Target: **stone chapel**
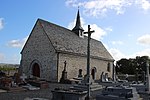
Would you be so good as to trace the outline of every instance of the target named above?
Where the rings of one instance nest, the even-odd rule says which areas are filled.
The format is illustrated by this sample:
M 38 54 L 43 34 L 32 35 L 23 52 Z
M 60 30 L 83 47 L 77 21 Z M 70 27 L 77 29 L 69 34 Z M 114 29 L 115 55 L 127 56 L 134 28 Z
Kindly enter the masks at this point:
M 59 82 L 64 68 L 64 62 L 66 62 L 66 66 L 67 76 L 68 80 L 78 76 L 79 70 L 83 72 L 82 73 L 84 76 L 86 74 L 87 66 L 87 36 L 83 35 L 84 30 L 81 25 L 80 18 L 79 10 L 78 10 L 75 27 L 71 30 L 68 29 L 50 22 L 40 19 L 37 20 L 35 25 L 30 34 L 21 52 L 20 71 L 20 72 L 25 74 L 28 76 L 32 75 L 50 81 L 55 82 Z M 90 46 L 90 53 L 91 51 L 90 58 L 90 67 L 92 78 L 96 80 L 96 79 L 100 79 L 100 76 L 102 72 L 108 73 L 108 77 L 112 77 L 113 71 L 113 65 L 114 59 L 104 46 L 101 41 L 98 41 L 94 39 L 91 39 Z

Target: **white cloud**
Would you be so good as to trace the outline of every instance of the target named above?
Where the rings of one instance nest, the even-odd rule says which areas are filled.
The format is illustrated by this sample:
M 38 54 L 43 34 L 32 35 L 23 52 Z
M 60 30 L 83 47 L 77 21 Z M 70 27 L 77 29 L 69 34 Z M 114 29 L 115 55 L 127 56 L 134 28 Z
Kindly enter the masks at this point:
M 114 45 L 122 45 L 124 43 L 121 41 L 112 41 L 111 43 Z
M 145 45 L 149 45 L 150 47 L 150 34 L 145 34 L 147 35 L 144 35 L 140 37 L 137 39 L 138 43 Z
M 104 29 L 107 30 L 105 31 L 111 32 L 114 30 L 110 27 L 108 27 Z
M 109 48 L 111 49 L 107 48 L 110 53 L 116 61 L 122 59 L 123 58 L 127 58 L 127 59 L 131 58 L 135 58 L 137 56 L 149 56 L 150 58 L 150 49 L 144 49 L 140 51 L 136 52 L 132 53 L 134 54 L 129 55 L 125 54 L 118 49 L 114 48 Z
M 16 48 L 22 48 L 24 45 L 27 39 L 27 37 L 24 38 L 20 40 L 21 39 L 13 40 L 12 40 L 8 42 L 8 46 Z
M 144 10 L 150 10 L 150 1 L 148 0 L 85 0 L 87 1 L 83 0 L 67 0 L 66 3 L 67 6 L 78 7 L 78 6 L 81 7 L 85 8 L 83 9 L 86 15 L 97 17 L 102 16 L 100 17 L 107 15 L 108 11 L 115 11 L 117 15 L 120 14 L 124 14 L 125 10 L 129 7 L 133 5 L 138 5 L 133 7 L 139 7 L 143 9 Z
M 5 57 L 4 54 L 0 53 L 0 62 L 4 60 Z
M 101 41 L 99 40 L 104 38 L 102 38 L 105 34 L 106 36 L 106 31 L 105 31 L 100 27 L 95 24 L 91 24 L 91 30 L 92 30 L 96 31 L 91 35 L 91 38 L 95 39 L 99 41 Z M 88 26 L 86 25 L 85 25 L 86 27 Z
M 2 18 L 0 18 L 0 30 L 3 29 L 4 25 L 4 19 Z
M 107 34 L 106 31 L 97 25 L 95 24 L 86 24 L 83 18 L 81 18 L 81 25 L 82 23 L 81 27 L 82 25 L 85 32 L 89 31 L 88 30 L 88 25 L 90 25 L 92 31 L 93 30 L 96 32 L 92 33 L 91 38 L 95 39 L 99 41 L 101 40 L 99 39 L 104 39 L 102 37 Z M 72 30 L 75 25 L 76 21 L 76 18 L 73 22 L 69 23 L 68 28 Z
M 109 49 L 108 50 L 113 57 L 116 61 L 121 59 L 122 58 L 126 58 L 126 57 L 122 52 L 117 49 L 113 48 Z
M 131 37 L 133 36 L 133 34 L 129 34 L 126 36 Z
M 124 8 L 132 4 L 132 0 L 92 0 L 88 1 L 74 0 L 67 0 L 66 3 L 66 5 L 75 7 L 80 6 L 82 6 L 84 8 L 84 12 L 89 15 L 93 16 L 97 16 L 96 17 L 100 15 L 105 15 L 109 10 L 113 10 L 117 13 L 115 14 L 123 14 L 124 12 Z
M 147 11 L 148 10 L 150 10 L 150 1 L 148 0 L 136 0 L 136 4 L 140 6 L 141 8 Z
M 149 56 L 150 58 L 150 49 L 144 49 L 144 50 L 137 52 L 133 55 L 137 56 Z

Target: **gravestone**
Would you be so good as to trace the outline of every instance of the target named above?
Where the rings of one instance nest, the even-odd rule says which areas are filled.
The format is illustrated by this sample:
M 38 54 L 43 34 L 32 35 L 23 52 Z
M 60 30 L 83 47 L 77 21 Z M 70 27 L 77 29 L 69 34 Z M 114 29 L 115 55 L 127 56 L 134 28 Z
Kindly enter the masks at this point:
M 132 87 L 121 86 L 115 87 L 112 86 L 104 88 L 100 94 L 96 95 L 96 100 L 139 100 L 140 98 L 139 94 L 137 93 L 136 88 Z
M 14 81 L 17 85 L 18 84 L 21 82 L 20 75 L 19 73 L 15 73 L 13 77 L 14 77 Z
M 78 76 L 79 78 L 82 77 L 82 69 L 79 69 L 79 75 Z
M 100 76 L 100 82 L 105 82 L 105 78 L 104 73 L 103 71 Z
M 105 73 L 105 81 L 109 81 L 108 78 L 108 73 Z
M 80 83 L 72 85 L 74 86 L 69 88 L 75 90 L 80 90 L 87 91 L 87 86 L 88 88 L 87 81 L 88 79 L 86 74 L 83 79 L 82 79 Z M 97 83 L 96 84 L 92 78 L 91 76 L 90 79 L 90 90 L 92 91 L 99 90 L 103 87 Z
M 28 78 L 27 77 L 23 72 L 22 76 L 20 76 L 20 80 L 21 78 L 23 82 L 27 82 L 24 80 Z
M 100 76 L 99 84 L 103 86 L 111 86 L 120 85 L 122 83 L 118 83 L 117 81 L 112 81 L 108 80 L 108 76 L 106 72 L 106 75 L 103 71 L 102 74 Z
M 72 84 L 76 84 L 81 83 L 81 82 L 83 79 L 82 73 L 82 69 L 79 69 L 78 77 L 74 77 L 73 79 L 70 79 Z

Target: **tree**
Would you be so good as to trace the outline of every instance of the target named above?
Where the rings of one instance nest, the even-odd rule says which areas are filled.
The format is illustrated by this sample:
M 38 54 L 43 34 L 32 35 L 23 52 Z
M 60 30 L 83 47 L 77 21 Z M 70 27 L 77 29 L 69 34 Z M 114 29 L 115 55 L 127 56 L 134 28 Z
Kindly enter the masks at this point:
M 128 74 L 133 74 L 134 75 L 138 73 L 139 74 L 141 74 L 142 71 L 145 71 L 146 73 L 146 66 L 145 65 L 147 60 L 149 60 L 149 64 L 150 62 L 150 60 L 148 56 L 141 56 L 143 57 L 137 56 L 137 57 L 133 59 L 129 58 L 131 59 L 126 59 L 124 58 L 116 62 L 116 71 L 117 73 Z
M 132 62 L 130 60 L 126 59 L 122 59 L 118 61 L 117 61 L 116 65 L 117 63 L 116 71 L 121 73 L 124 74 L 133 74 L 134 72 L 134 66 L 132 66 Z

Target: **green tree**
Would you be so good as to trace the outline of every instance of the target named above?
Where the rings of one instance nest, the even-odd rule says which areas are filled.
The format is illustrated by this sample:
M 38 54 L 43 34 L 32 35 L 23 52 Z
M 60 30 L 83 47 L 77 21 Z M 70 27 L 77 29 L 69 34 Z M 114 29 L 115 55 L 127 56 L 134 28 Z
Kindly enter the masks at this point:
M 141 74 L 142 71 L 145 71 L 146 73 L 146 61 L 148 60 L 150 64 L 150 60 L 148 56 L 141 56 L 143 57 L 137 56 L 137 57 L 133 59 L 129 58 L 131 59 L 125 59 L 125 58 L 118 61 L 116 63 L 117 67 L 116 65 L 116 71 L 117 73 L 128 74 L 133 74 L 134 75 L 138 73 L 139 74 Z

